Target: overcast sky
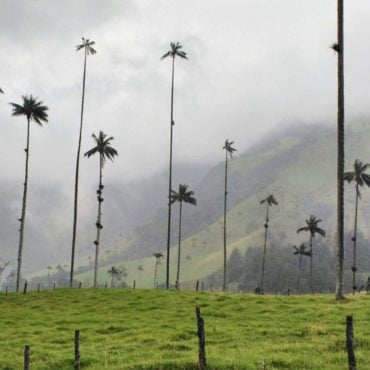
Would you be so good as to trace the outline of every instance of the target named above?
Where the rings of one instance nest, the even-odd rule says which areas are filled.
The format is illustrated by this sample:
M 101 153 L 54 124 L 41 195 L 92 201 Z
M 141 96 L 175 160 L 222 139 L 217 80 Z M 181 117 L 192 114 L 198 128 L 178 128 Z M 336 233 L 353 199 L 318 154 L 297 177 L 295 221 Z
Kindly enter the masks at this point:
M 91 134 L 102 130 L 116 139 L 112 143 L 120 155 L 113 164 L 106 164 L 105 175 L 111 180 L 117 178 L 124 181 L 167 167 L 169 147 L 170 60 L 160 60 L 172 41 L 180 41 L 190 60 L 176 60 L 175 101 L 174 161 L 188 160 L 217 162 L 223 160 L 222 145 L 227 137 L 242 151 L 269 131 L 293 122 L 326 122 L 335 126 L 336 114 L 336 54 L 329 46 L 336 40 L 336 0 L 62 0 L 0 0 L 0 85 L 6 94 L 0 96 L 1 148 L 0 165 L 3 178 L 23 181 L 26 122 L 24 118 L 12 117 L 9 102 L 21 102 L 21 95 L 32 93 L 50 107 L 48 124 L 42 128 L 33 123 L 31 134 L 30 177 L 35 181 L 59 184 L 72 191 L 81 99 L 83 52 L 76 53 L 75 46 L 81 42 L 81 36 L 96 41 L 97 54 L 88 57 L 83 152 L 93 145 Z M 345 1 L 345 38 L 346 106 L 348 115 L 370 115 L 370 0 Z M 98 159 L 83 159 L 81 170 L 82 182 L 96 182 Z

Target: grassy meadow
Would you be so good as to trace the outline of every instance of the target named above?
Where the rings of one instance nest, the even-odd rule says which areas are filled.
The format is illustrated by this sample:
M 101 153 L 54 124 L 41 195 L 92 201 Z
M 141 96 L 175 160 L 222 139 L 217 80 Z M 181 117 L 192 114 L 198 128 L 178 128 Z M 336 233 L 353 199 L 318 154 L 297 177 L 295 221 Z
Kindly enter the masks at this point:
M 363 294 L 349 297 L 342 303 L 337 303 L 332 295 L 294 296 L 261 296 L 214 292 L 185 292 L 118 289 L 89 289 L 75 290 L 62 289 L 54 291 L 30 292 L 25 295 L 16 293 L 0 294 L 0 370 L 21 369 L 23 365 L 23 349 L 26 344 L 31 345 L 31 369 L 72 369 L 74 353 L 74 329 L 81 329 L 81 369 L 197 369 L 197 345 L 195 307 L 200 306 L 206 329 L 206 352 L 209 369 L 318 369 L 335 370 L 348 368 L 345 346 L 345 316 L 353 313 L 358 369 L 365 369 L 368 365 L 370 354 L 370 296 Z

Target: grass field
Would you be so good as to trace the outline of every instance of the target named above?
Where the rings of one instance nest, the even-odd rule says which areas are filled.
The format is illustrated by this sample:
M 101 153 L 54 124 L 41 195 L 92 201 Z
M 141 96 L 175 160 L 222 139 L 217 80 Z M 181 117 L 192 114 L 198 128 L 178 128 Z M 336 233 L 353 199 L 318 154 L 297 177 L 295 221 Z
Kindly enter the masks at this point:
M 0 369 L 21 369 L 23 365 L 23 349 L 26 344 L 31 345 L 31 369 L 73 369 L 74 345 L 74 329 L 81 329 L 81 369 L 195 369 L 197 362 L 197 345 L 195 307 L 199 304 L 205 323 L 207 361 L 210 369 L 321 369 L 348 369 L 345 345 L 345 316 L 353 313 L 358 369 L 368 369 L 370 353 L 370 296 L 365 295 L 349 296 L 343 303 L 336 303 L 333 296 L 322 295 L 308 296 L 259 296 L 226 293 L 159 291 L 122 289 L 100 290 L 62 290 L 35 292 L 24 294 L 0 294 Z

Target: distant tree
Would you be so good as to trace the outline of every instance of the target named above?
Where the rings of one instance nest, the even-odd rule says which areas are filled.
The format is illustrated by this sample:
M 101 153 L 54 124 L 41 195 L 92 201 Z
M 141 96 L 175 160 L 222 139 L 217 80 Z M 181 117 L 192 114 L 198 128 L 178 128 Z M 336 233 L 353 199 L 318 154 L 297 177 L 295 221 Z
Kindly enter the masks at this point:
M 227 282 L 229 283 L 237 281 L 240 277 L 242 273 L 243 269 L 243 257 L 239 249 L 240 248 L 235 247 L 232 251 L 228 260 L 227 267 L 228 274 L 227 277 L 228 278 Z
M 182 203 L 188 203 L 193 205 L 197 204 L 196 200 L 193 196 L 195 191 L 187 191 L 188 185 L 180 184 L 178 192 L 172 190 L 170 201 L 172 204 L 179 201 L 179 223 L 178 256 L 177 267 L 176 284 L 175 282 L 176 289 L 179 289 L 180 266 L 181 252 L 181 236 L 182 216 Z
M 10 261 L 5 260 L 1 258 L 0 259 L 0 283 L 1 285 L 1 280 L 2 274 L 5 270 L 10 264 Z
M 223 148 L 225 151 L 225 181 L 224 204 L 224 246 L 223 250 L 224 254 L 223 279 L 223 291 L 226 291 L 227 277 L 227 250 L 226 235 L 227 229 L 226 231 L 227 223 L 227 193 L 228 195 L 227 189 L 228 181 L 227 183 L 228 177 L 228 157 L 232 158 L 233 154 L 233 153 L 237 150 L 231 146 L 235 143 L 233 141 L 229 142 L 226 138 L 225 144 Z
M 302 227 L 297 230 L 297 233 L 300 233 L 301 231 L 305 231 L 310 233 L 310 237 L 309 242 L 310 248 L 309 253 L 310 251 L 310 284 L 311 292 L 313 292 L 313 238 L 315 237 L 316 233 L 324 237 L 325 237 L 325 231 L 318 226 L 318 222 L 319 223 L 323 221 L 320 219 L 316 219 L 316 217 L 312 215 L 311 215 L 309 219 L 306 220 L 306 226 Z
M 273 205 L 278 205 L 278 204 L 274 196 L 274 195 L 271 194 L 261 201 L 260 204 L 262 204 L 266 203 L 267 206 L 266 211 L 266 218 L 264 226 L 265 228 L 264 245 L 262 263 L 262 268 L 260 286 L 260 290 L 259 288 L 260 293 L 264 293 L 264 280 L 265 266 L 266 250 L 267 242 L 267 238 L 269 223 L 269 208 Z
M 4 92 L 0 87 L 0 93 L 3 94 Z
M 112 147 L 110 142 L 113 140 L 113 137 L 106 138 L 108 136 L 101 131 L 100 130 L 98 138 L 94 133 L 92 136 L 95 142 L 96 146 L 91 149 L 84 154 L 89 158 L 89 157 L 99 152 L 99 185 L 97 190 L 98 212 L 96 224 L 97 232 L 97 236 L 94 242 L 95 246 L 95 256 L 94 277 L 94 281 L 93 286 L 96 287 L 97 286 L 97 282 L 98 262 L 99 254 L 100 232 L 103 227 L 101 223 L 101 205 L 104 199 L 102 197 L 102 192 L 104 187 L 102 183 L 102 172 L 104 164 L 107 158 L 113 161 L 114 157 L 118 155 L 118 152 Z
M 153 289 L 157 289 L 156 288 L 157 270 L 159 265 L 161 264 L 161 261 L 164 256 L 162 253 L 153 253 L 153 255 L 155 258 L 155 269 L 154 278 Z
M 31 95 L 24 95 L 22 98 L 22 104 L 10 103 L 13 109 L 12 114 L 14 116 L 25 116 L 27 120 L 27 136 L 25 152 L 26 152 L 25 175 L 22 206 L 21 217 L 19 218 L 20 224 L 19 233 L 20 231 L 17 263 L 18 261 L 17 272 L 17 278 L 16 289 L 17 293 L 19 290 L 21 271 L 23 247 L 24 226 L 25 222 L 28 181 L 29 151 L 30 153 L 30 121 L 34 121 L 41 126 L 44 122 L 48 122 L 48 107 L 43 105 L 43 101 L 39 101 Z
M 302 271 L 301 267 L 302 263 L 302 256 L 310 256 L 311 258 L 311 252 L 306 250 L 307 247 L 305 243 L 301 243 L 299 247 L 295 246 L 296 245 L 293 246 L 294 250 L 294 255 L 298 255 L 299 257 L 299 263 L 298 267 L 299 267 L 297 279 L 297 292 L 300 293 L 300 279 Z
M 96 53 L 96 51 L 93 47 L 96 43 L 93 41 L 88 39 L 82 38 L 82 44 L 76 45 L 76 51 L 83 49 L 84 51 L 84 65 L 83 74 L 82 95 L 81 108 L 79 137 L 77 153 L 76 164 L 75 176 L 74 199 L 73 227 L 72 243 L 70 279 L 70 287 L 74 286 L 73 285 L 74 265 L 75 252 L 77 223 L 78 201 L 78 194 L 79 172 L 80 155 L 81 147 L 84 108 L 85 92 L 86 73 L 86 69 L 87 55 L 92 55 Z
M 111 288 L 113 288 L 115 286 L 114 283 L 116 281 L 122 280 L 121 279 L 124 274 L 124 271 L 120 269 L 115 267 L 116 266 L 112 266 L 111 269 L 110 269 L 107 271 L 108 273 L 111 277 Z
M 337 65 L 338 84 L 337 95 L 337 234 L 337 263 L 336 286 L 336 299 L 339 300 L 344 298 L 343 292 L 344 278 L 343 280 L 344 270 L 344 186 L 344 163 L 345 159 L 344 142 L 344 111 L 344 53 L 343 30 L 343 0 L 337 0 L 337 43 L 333 44 L 332 47 L 337 53 L 338 58 Z
M 175 123 L 173 118 L 174 96 L 174 65 L 175 57 L 179 57 L 183 59 L 188 59 L 186 53 L 187 52 L 182 51 L 182 45 L 178 42 L 170 42 L 170 50 L 161 57 L 162 60 L 168 57 L 172 58 L 172 74 L 171 93 L 170 132 L 170 150 L 169 173 L 168 201 L 168 219 L 167 242 L 167 251 L 166 274 L 166 289 L 169 289 L 169 272 L 170 250 L 170 245 L 171 223 L 171 203 L 172 177 L 172 158 L 173 136 L 173 127 Z
M 358 187 L 365 185 L 369 187 L 370 185 L 370 175 L 365 173 L 365 172 L 370 165 L 369 163 L 364 164 L 360 160 L 356 159 L 354 163 L 354 169 L 352 172 L 348 172 L 344 173 L 344 180 L 350 183 L 354 182 L 355 188 L 355 209 L 354 230 L 354 234 L 352 238 L 353 244 L 353 261 L 352 270 L 353 276 L 352 285 L 352 289 L 353 295 L 357 289 L 356 282 L 356 274 L 357 270 L 356 255 L 357 229 L 358 205 L 358 200 L 362 198 Z

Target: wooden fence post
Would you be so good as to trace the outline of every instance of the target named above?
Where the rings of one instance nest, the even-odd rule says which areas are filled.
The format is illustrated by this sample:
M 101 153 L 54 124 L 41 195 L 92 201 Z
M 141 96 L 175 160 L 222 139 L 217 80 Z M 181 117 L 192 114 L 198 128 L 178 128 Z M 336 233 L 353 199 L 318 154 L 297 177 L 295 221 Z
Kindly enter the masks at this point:
M 135 290 L 136 284 L 136 280 L 134 280 L 133 285 L 133 290 Z
M 6 286 L 6 297 L 8 294 L 8 286 Z
M 211 282 L 210 286 L 210 290 L 212 293 L 213 289 L 213 284 Z
M 30 346 L 28 345 L 27 344 L 24 348 L 24 370 L 29 370 L 30 368 Z
M 348 356 L 348 365 L 349 370 L 356 370 L 356 362 L 354 348 L 354 344 L 353 323 L 353 319 L 351 315 L 350 315 L 346 317 L 346 345 Z
M 197 332 L 199 340 L 199 368 L 202 369 L 206 368 L 207 365 L 206 362 L 205 339 L 205 334 L 204 321 L 202 317 L 201 316 L 200 309 L 197 305 L 196 309 L 196 313 L 198 330 Z
M 38 283 L 38 294 L 40 291 L 40 283 Z
M 107 280 L 105 284 L 105 289 L 107 289 L 108 283 L 107 285 Z
M 53 290 L 57 289 L 56 288 L 56 282 L 54 282 L 53 285 Z
M 82 283 L 83 282 L 79 282 L 79 289 L 81 289 Z
M 198 293 L 199 285 L 199 280 L 197 280 L 196 285 L 196 290 Z
M 202 280 L 201 286 L 201 290 L 204 291 L 204 284 Z
M 27 291 L 27 289 L 28 284 L 26 280 L 25 282 L 23 292 L 25 295 Z
M 75 351 L 74 366 L 74 370 L 79 370 L 80 366 L 80 353 L 79 349 L 80 335 L 80 330 L 75 330 Z

